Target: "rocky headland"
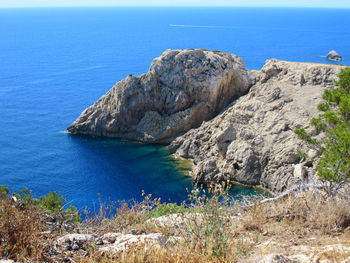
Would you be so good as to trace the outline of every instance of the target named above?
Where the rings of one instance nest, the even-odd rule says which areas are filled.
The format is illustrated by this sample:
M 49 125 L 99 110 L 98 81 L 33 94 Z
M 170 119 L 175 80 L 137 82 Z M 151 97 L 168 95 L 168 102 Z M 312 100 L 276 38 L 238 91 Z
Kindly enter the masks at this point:
M 332 88 L 342 66 L 321 64 L 289 62 L 274 60 L 268 60 L 261 71 L 250 71 L 246 69 L 241 58 L 224 52 L 215 52 L 203 50 L 167 50 L 152 62 L 149 72 L 138 77 L 130 76 L 116 84 L 110 91 L 90 107 L 86 109 L 68 129 L 69 133 L 110 137 L 148 143 L 161 143 L 168 144 L 169 151 L 177 157 L 193 160 L 193 179 L 197 182 L 207 183 L 229 180 L 249 185 L 260 185 L 273 191 L 279 192 L 306 178 L 308 173 L 311 181 L 314 167 L 298 155 L 298 149 L 305 150 L 304 142 L 300 141 L 294 133 L 294 129 L 303 127 L 311 131 L 309 123 L 312 117 L 317 116 L 317 105 L 321 100 L 323 92 L 326 88 Z M 318 154 L 311 151 L 307 155 L 312 159 Z
M 85 110 L 80 116 L 68 129 L 69 133 L 109 137 L 151 143 L 169 143 L 178 136 L 193 128 L 200 126 L 203 121 L 207 121 L 214 117 L 225 107 L 235 99 L 246 93 L 253 82 L 253 78 L 250 73 L 245 67 L 241 58 L 227 53 L 198 50 L 167 50 L 159 57 L 153 60 L 148 73 L 137 77 L 131 75 L 119 82 L 105 95 L 93 105 Z

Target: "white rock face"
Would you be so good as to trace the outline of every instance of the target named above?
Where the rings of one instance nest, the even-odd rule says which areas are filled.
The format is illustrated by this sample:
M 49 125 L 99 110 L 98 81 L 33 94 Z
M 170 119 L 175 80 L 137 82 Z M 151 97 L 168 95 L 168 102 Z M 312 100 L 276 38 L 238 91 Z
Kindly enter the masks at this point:
M 118 233 L 115 240 L 112 244 L 101 246 L 103 247 L 99 248 L 99 252 L 104 253 L 115 255 L 116 255 L 120 252 L 126 251 L 131 247 L 133 247 L 143 245 L 147 248 L 147 246 L 163 246 L 166 244 L 166 240 L 167 240 L 165 236 L 159 233 L 155 233 L 144 235 L 140 235 L 124 234 Z
M 93 236 L 89 234 L 69 234 L 64 236 L 63 236 L 58 239 L 57 241 L 58 245 L 63 245 L 67 243 L 71 243 L 76 242 L 85 243 L 93 240 Z
M 252 185 L 261 185 L 273 191 L 282 191 L 303 178 L 301 170 L 297 177 L 293 176 L 294 166 L 300 162 L 297 152 L 299 148 L 303 149 L 305 143 L 298 139 L 294 132 L 295 129 L 303 127 L 312 132 L 309 122 L 318 113 L 317 106 L 321 101 L 323 91 L 334 86 L 334 82 L 342 66 L 304 63 L 287 62 L 269 59 L 260 72 L 252 72 L 256 78 L 256 82 L 247 95 L 241 97 L 226 110 L 213 119 L 202 124 L 199 128 L 191 130 L 173 141 L 169 147 L 170 152 L 180 157 L 192 159 L 195 165 L 192 173 L 194 180 L 205 183 L 230 179 L 242 183 Z
M 304 164 L 299 163 L 295 165 L 294 170 L 294 174 L 293 172 L 294 177 L 302 181 L 306 181 L 307 177 L 307 169 L 302 165 Z
M 179 214 L 173 213 L 175 214 L 165 215 L 157 218 L 153 218 L 146 221 L 148 223 L 152 223 L 158 226 L 166 228 L 170 228 L 174 229 L 178 228 L 183 229 L 188 225 L 192 223 L 201 224 L 203 220 L 203 214 L 199 213 L 191 213 Z
M 312 262 L 326 263 L 335 262 L 332 260 L 323 256 L 328 254 L 332 255 L 348 255 L 349 251 L 349 246 L 341 244 L 335 244 L 333 245 L 328 245 L 324 247 L 301 246 L 297 246 L 289 247 L 288 255 L 278 254 L 258 255 L 252 256 L 248 258 L 241 261 L 243 263 L 314 263 Z M 337 262 L 344 263 L 349 262 L 350 256 L 344 260 L 337 259 L 336 263 Z
M 214 117 L 236 98 L 246 93 L 253 82 L 250 72 L 244 67 L 242 59 L 234 55 L 222 52 L 215 52 L 199 50 L 167 50 L 159 57 L 153 60 L 149 72 L 138 77 L 130 76 L 116 84 L 111 90 L 94 104 L 83 112 L 80 116 L 68 129 L 69 133 L 109 137 L 145 142 L 160 143 L 169 143 L 178 136 L 193 128 L 199 127 L 201 123 Z
M 270 254 L 268 255 L 264 255 L 252 257 L 242 261 L 244 263 L 294 263 L 296 262 L 290 259 L 286 256 L 279 254 Z M 295 261 L 298 263 L 300 263 L 300 261 Z M 308 260 L 307 262 L 309 262 Z

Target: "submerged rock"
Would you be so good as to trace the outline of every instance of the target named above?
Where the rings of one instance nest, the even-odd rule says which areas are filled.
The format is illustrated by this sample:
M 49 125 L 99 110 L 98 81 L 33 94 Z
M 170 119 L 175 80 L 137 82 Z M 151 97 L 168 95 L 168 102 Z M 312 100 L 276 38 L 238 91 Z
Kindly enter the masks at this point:
M 138 77 L 130 76 L 116 84 L 111 90 L 93 105 L 84 111 L 76 121 L 68 127 L 68 131 L 73 134 L 86 134 L 96 136 L 110 137 L 152 143 L 169 143 L 178 136 L 193 128 L 198 127 L 201 123 L 214 117 L 236 98 L 248 92 L 249 87 L 253 84 L 251 74 L 245 67 L 241 58 L 227 53 L 198 50 L 167 50 L 159 57 L 153 60 L 149 72 Z
M 334 50 L 330 51 L 327 55 L 327 59 L 329 60 L 336 61 L 341 61 L 342 59 L 342 57 L 335 51 Z
M 180 157 L 192 159 L 194 163 L 194 168 L 192 174 L 195 181 L 207 183 L 225 180 L 231 180 L 250 185 L 261 185 L 273 191 L 281 191 L 305 178 L 301 175 L 294 176 L 295 165 L 301 161 L 297 153 L 297 149 L 303 149 L 304 143 L 295 135 L 294 129 L 304 127 L 311 132 L 309 121 L 318 113 L 317 106 L 321 101 L 323 90 L 334 86 L 334 81 L 342 67 L 334 65 L 326 65 L 310 63 L 299 63 L 274 60 L 268 60 L 262 70 L 253 72 L 256 82 L 247 95 L 243 96 L 234 103 L 225 111 L 213 119 L 202 124 L 199 128 L 191 130 L 173 141 L 169 147 L 170 152 Z

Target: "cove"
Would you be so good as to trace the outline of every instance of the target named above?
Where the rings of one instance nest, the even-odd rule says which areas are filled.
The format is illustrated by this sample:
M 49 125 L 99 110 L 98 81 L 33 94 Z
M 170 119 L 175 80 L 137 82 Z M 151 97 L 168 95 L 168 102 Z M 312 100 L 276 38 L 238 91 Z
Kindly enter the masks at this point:
M 142 201 L 144 197 L 143 192 L 147 195 L 151 194 L 153 198 L 161 198 L 162 202 L 173 202 L 180 203 L 187 200 L 189 193 L 194 189 L 191 178 L 185 175 L 189 168 L 184 166 L 169 155 L 166 147 L 159 145 L 145 144 L 109 139 L 80 136 L 65 134 L 75 146 L 79 159 L 84 162 L 84 168 L 81 172 L 81 177 L 80 182 L 71 196 L 75 201 L 74 202 L 80 209 L 86 206 L 91 210 L 95 210 L 101 205 L 97 202 L 106 203 L 121 200 L 134 200 L 138 202 Z M 230 190 L 230 196 L 239 198 L 240 195 L 247 195 L 261 193 L 257 189 L 237 185 L 233 185 Z M 84 171 L 96 176 L 84 176 Z

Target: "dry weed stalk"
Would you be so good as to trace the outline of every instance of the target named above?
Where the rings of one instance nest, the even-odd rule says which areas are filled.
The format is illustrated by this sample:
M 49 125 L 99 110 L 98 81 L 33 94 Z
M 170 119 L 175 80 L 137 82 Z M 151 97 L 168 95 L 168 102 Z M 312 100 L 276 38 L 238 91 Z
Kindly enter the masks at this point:
M 43 231 L 42 216 L 42 212 L 35 207 L 30 206 L 28 207 L 22 207 L 15 204 L 6 198 L 7 199 L 0 199 L 0 256 L 17 260 L 22 260 L 27 258 L 38 259 L 42 257 L 44 249 L 44 240 L 41 232 Z

